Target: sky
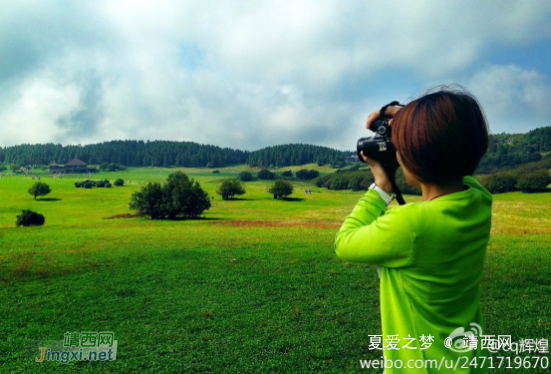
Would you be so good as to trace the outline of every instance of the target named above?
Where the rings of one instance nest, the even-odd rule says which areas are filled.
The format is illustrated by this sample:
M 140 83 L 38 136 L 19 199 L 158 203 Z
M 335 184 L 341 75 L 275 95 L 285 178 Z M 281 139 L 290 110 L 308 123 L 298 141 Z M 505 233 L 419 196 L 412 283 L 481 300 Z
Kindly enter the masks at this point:
M 1 0 L 0 13 L 0 146 L 42 143 L 87 144 L 119 139 L 188 141 L 246 150 L 254 150 L 278 144 L 305 143 L 352 151 L 358 138 L 371 135 L 365 128 L 366 116 L 392 100 L 408 103 L 436 85 L 460 84 L 478 99 L 488 120 L 491 133 L 523 133 L 538 127 L 551 126 L 551 0 L 452 1 L 430 0 L 373 1 L 277 0 L 250 1 L 122 0 Z

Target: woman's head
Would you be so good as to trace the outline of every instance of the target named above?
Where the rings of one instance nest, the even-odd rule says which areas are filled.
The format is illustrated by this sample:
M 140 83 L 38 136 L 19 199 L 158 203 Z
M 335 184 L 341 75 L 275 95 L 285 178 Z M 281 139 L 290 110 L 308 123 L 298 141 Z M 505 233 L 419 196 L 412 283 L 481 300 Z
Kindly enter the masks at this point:
M 488 146 L 488 126 L 479 104 L 473 96 L 464 90 L 454 90 L 440 87 L 418 99 L 411 102 L 399 111 L 394 117 L 392 124 L 392 141 L 398 151 L 400 163 L 411 173 L 422 183 L 441 185 L 454 182 L 466 175 L 472 175 L 486 151 Z

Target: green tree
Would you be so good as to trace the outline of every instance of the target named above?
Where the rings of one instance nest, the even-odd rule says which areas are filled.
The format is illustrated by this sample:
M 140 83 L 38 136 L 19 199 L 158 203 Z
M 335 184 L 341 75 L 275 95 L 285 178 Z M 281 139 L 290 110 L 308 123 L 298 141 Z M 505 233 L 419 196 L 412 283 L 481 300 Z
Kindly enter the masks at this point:
M 318 177 L 319 176 L 319 172 L 316 170 L 310 170 L 302 169 L 296 172 L 296 177 L 300 179 L 313 179 Z
M 282 174 L 282 176 L 287 178 L 291 178 L 293 175 L 292 171 L 288 170 L 286 172 L 285 170 Z
M 268 169 L 262 169 L 258 174 L 258 179 L 263 180 L 271 180 L 275 179 L 275 173 L 270 172 Z
M 158 182 L 150 182 L 139 191 L 137 191 L 132 194 L 129 206 L 131 210 L 136 210 L 143 215 L 148 215 L 153 219 L 163 219 L 163 213 L 162 205 L 163 201 L 163 192 L 161 184 Z
M 120 178 L 119 178 L 115 180 L 114 183 L 115 186 L 124 186 L 124 180 Z
M 495 173 L 497 174 L 486 175 L 479 177 L 479 181 L 491 194 L 498 193 L 502 193 L 507 192 L 516 191 L 517 180 L 514 174 L 509 172 Z
M 43 196 L 48 194 L 52 191 L 51 190 L 48 184 L 41 182 L 36 182 L 28 191 L 29 194 L 33 195 L 35 200 L 36 200 L 37 196 Z
M 247 171 L 244 171 L 239 174 L 238 179 L 244 182 L 248 181 L 252 181 L 254 179 L 252 173 Z
M 169 175 L 166 184 L 162 185 L 157 182 L 151 182 L 140 190 L 133 193 L 129 206 L 132 210 L 136 210 L 142 214 L 151 216 L 152 219 L 175 219 L 179 217 L 190 218 L 195 218 L 202 214 L 205 210 L 210 208 L 211 204 L 208 194 L 201 188 L 199 183 L 190 178 L 180 171 Z
M 268 190 L 269 193 L 273 194 L 275 200 L 276 199 L 291 195 L 293 192 L 294 188 L 291 182 L 282 179 L 274 182 L 274 184 L 269 187 Z
M 524 192 L 533 192 L 546 191 L 547 187 L 551 182 L 551 177 L 547 170 L 541 170 L 537 171 L 523 175 L 519 178 L 516 186 L 520 190 Z
M 43 225 L 45 221 L 45 217 L 41 214 L 34 212 L 30 210 L 22 210 L 22 212 L 20 215 L 16 216 L 16 223 L 17 227 L 24 226 L 39 226 Z
M 241 195 L 245 194 L 245 190 L 239 181 L 235 179 L 228 179 L 223 181 L 221 185 L 217 188 L 217 193 L 222 196 L 223 200 L 234 199 L 236 195 Z

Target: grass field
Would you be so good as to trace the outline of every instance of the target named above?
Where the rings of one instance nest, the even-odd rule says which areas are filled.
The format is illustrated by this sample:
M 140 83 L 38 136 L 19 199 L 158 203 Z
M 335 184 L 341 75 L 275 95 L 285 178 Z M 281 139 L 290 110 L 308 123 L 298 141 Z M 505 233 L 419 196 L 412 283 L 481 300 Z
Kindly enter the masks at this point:
M 76 175 L 61 179 L 41 178 L 52 187 L 52 193 L 35 201 L 26 191 L 34 182 L 28 176 L 5 177 L 0 180 L 0 366 L 1 373 L 68 373 L 74 371 L 116 373 L 170 372 L 199 373 L 323 373 L 361 372 L 359 359 L 379 358 L 381 353 L 368 350 L 368 335 L 381 334 L 376 267 L 342 262 L 333 252 L 334 235 L 363 192 L 331 191 L 295 181 L 295 192 L 289 201 L 275 200 L 266 192 L 267 182 L 249 182 L 242 200 L 223 201 L 214 192 L 221 180 L 244 169 L 240 167 L 221 169 L 218 175 L 209 170 L 183 169 L 216 199 L 200 221 L 153 221 L 141 217 L 113 218 L 133 213 L 128 207 L 131 194 L 147 181 L 162 181 L 175 169 L 145 168 L 113 173 L 100 173 L 92 178 L 122 179 L 132 182 L 123 187 L 75 189 Z M 494 196 L 493 229 L 486 259 L 481 301 L 488 334 L 512 335 L 513 340 L 550 338 L 551 333 L 551 208 L 551 194 L 510 193 Z M 56 362 L 35 363 L 33 358 L 39 356 L 37 341 L 62 339 L 66 331 L 113 331 L 118 342 L 117 360 L 110 362 L 72 363 L 64 365 Z M 15 217 L 23 208 L 43 213 L 47 220 L 43 227 L 15 228 Z M 420 197 L 406 196 L 406 201 L 418 201 Z M 314 190 L 311 195 L 303 194 L 306 187 Z M 533 369 L 524 372 L 545 372 Z

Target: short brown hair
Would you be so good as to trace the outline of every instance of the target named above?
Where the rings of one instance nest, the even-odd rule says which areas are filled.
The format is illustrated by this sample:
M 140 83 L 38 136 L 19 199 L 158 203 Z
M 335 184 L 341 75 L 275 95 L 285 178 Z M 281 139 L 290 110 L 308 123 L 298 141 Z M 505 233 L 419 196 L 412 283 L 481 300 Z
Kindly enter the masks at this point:
M 469 93 L 463 89 L 453 89 L 446 87 L 437 87 L 422 97 L 409 103 L 395 115 L 392 125 L 392 141 L 400 155 L 404 166 L 423 182 L 433 184 L 443 184 L 473 174 L 488 147 L 488 137 L 489 129 L 484 115 L 476 99 Z

